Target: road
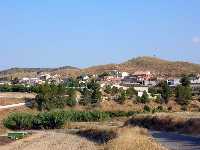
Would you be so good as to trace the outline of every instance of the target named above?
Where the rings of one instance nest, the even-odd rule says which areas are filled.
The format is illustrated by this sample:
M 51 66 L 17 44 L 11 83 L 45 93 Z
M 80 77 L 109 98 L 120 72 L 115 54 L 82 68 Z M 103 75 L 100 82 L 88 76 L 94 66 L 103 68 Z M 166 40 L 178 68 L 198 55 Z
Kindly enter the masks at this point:
M 150 131 L 151 134 L 154 139 L 161 144 L 167 148 L 171 150 L 200 150 L 200 137 L 196 137 L 185 135 L 180 134 L 176 133 L 160 131 Z

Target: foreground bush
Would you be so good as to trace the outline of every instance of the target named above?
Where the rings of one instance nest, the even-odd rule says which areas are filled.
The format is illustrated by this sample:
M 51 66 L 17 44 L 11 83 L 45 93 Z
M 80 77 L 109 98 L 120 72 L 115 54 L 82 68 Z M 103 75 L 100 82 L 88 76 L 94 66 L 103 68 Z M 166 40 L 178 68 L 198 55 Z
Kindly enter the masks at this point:
M 7 128 L 16 130 L 19 129 L 30 129 L 32 128 L 32 124 L 34 116 L 32 114 L 26 113 L 14 113 L 12 114 L 6 118 L 3 122 L 5 127 L 7 127 Z
M 64 123 L 68 121 L 77 122 L 81 122 L 98 121 L 102 121 L 107 119 L 110 117 L 108 113 L 97 111 L 84 112 L 80 111 L 51 111 L 49 112 L 42 112 L 37 114 L 23 113 L 14 113 L 7 117 L 3 122 L 5 127 L 16 130 L 21 129 L 52 129 L 61 128 L 64 124 Z

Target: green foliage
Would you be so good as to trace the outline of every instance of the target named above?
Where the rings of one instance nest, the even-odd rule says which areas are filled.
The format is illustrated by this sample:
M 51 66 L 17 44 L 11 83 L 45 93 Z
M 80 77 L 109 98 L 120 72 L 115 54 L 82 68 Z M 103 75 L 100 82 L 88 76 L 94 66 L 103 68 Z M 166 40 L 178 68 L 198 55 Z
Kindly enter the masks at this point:
M 145 105 L 143 109 L 144 109 L 144 112 L 151 112 L 151 108 L 147 105 Z
M 57 108 L 64 108 L 65 104 L 65 100 L 64 96 L 65 92 L 65 88 L 61 85 L 57 86 L 53 84 L 49 85 L 50 84 L 43 84 L 45 85 L 40 85 L 38 88 L 38 93 L 36 97 L 36 101 L 37 107 L 40 111 L 43 110 L 49 110 Z
M 158 107 L 153 109 L 152 112 L 153 113 L 160 112 L 164 112 L 165 111 L 162 105 L 158 106 Z
M 104 92 L 108 94 L 111 94 L 112 90 L 111 86 L 110 85 L 106 85 Z
M 131 87 L 126 90 L 126 94 L 129 99 L 132 99 L 133 97 L 133 96 L 137 95 L 137 91 L 132 87 Z
M 172 92 L 169 86 L 166 81 L 161 83 L 160 82 L 161 92 L 160 90 L 161 96 L 165 101 L 165 103 L 167 103 L 169 99 L 172 94 Z
M 102 95 L 100 91 L 100 84 L 96 82 L 98 81 L 95 80 L 91 80 L 87 85 L 87 87 L 91 93 L 91 104 L 95 104 L 100 102 L 101 101 L 101 97 Z
M 146 103 L 150 101 L 149 98 L 149 97 L 146 91 L 144 91 L 142 96 L 140 98 L 140 102 L 142 103 Z
M 139 112 L 131 111 L 126 112 L 124 111 L 108 111 L 105 113 L 108 113 L 111 118 L 116 117 L 127 117 L 132 116 L 138 113 Z
M 115 95 L 116 94 L 120 91 L 119 90 L 117 87 L 113 86 L 111 91 L 111 95 Z
M 79 101 L 79 104 L 84 105 L 92 104 L 91 103 L 91 93 L 89 89 L 85 88 L 84 89 L 82 92 L 82 94 L 83 98 Z
M 126 91 L 124 89 L 123 92 L 122 90 L 118 99 L 118 102 L 121 104 L 123 104 L 127 98 Z
M 185 87 L 190 85 L 190 81 L 189 76 L 183 75 L 183 78 L 182 76 L 180 83 L 181 81 L 182 86 L 186 86 Z
M 178 85 L 180 86 L 177 86 L 175 90 L 176 100 L 179 104 L 183 105 L 187 105 L 190 101 L 192 96 L 192 91 L 190 87 L 186 86 Z
M 34 118 L 32 122 L 32 128 L 35 129 L 52 129 L 61 128 L 64 124 L 65 120 L 64 115 L 64 111 L 53 111 L 51 112 L 44 112 L 40 113 L 37 115 L 32 118 Z
M 101 121 L 102 121 L 110 118 L 109 113 L 97 111 L 88 111 L 90 112 L 82 111 L 66 111 L 56 110 L 58 111 L 43 112 L 37 113 L 39 114 L 21 113 L 14 113 L 8 116 L 3 122 L 4 126 L 10 129 L 18 130 L 23 129 L 54 129 L 61 128 L 64 124 L 66 121 L 79 122 Z
M 14 113 L 10 115 L 3 121 L 4 126 L 10 129 L 18 130 L 19 129 L 31 129 L 32 127 L 33 115 L 28 113 Z
M 72 98 L 67 98 L 66 100 L 66 104 L 71 107 L 74 107 L 77 103 L 76 99 Z
M 25 85 L 18 84 L 10 85 L 6 84 L 4 85 L 0 85 L 0 92 L 30 92 L 31 90 L 31 88 L 30 87 L 26 87 Z

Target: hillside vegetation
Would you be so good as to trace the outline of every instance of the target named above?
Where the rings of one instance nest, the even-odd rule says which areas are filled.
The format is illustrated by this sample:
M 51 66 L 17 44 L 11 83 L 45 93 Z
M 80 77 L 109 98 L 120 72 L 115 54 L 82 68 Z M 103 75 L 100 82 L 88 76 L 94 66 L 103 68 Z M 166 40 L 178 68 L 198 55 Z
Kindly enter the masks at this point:
M 95 66 L 90 67 L 81 69 L 69 66 L 57 68 L 14 68 L 6 70 L 0 72 L 0 78 L 6 78 L 4 77 L 10 78 L 12 75 L 13 79 L 15 77 L 19 77 L 28 76 L 26 77 L 36 76 L 38 72 L 47 72 L 53 74 L 60 74 L 62 77 L 67 76 L 77 76 L 83 73 L 89 73 L 93 74 L 100 73 L 113 70 L 126 71 L 132 73 L 136 71 L 141 70 L 145 71 L 148 70 L 157 75 L 162 76 L 179 76 L 183 74 L 200 73 L 200 65 L 187 62 L 175 61 L 169 61 L 161 59 L 154 57 L 138 57 L 129 60 L 120 64 L 111 64 Z

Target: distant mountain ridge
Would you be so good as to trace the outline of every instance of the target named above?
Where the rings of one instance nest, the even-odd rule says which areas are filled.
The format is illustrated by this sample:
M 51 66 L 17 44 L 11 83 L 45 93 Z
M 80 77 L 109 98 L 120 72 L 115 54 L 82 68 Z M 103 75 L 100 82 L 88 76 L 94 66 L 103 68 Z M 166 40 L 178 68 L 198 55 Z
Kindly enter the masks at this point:
M 26 76 L 29 77 L 36 76 L 38 72 L 47 72 L 53 74 L 59 74 L 63 77 L 68 76 L 75 76 L 79 75 L 83 73 L 88 73 L 93 74 L 114 70 L 125 71 L 130 73 L 134 73 L 136 71 L 150 71 L 154 74 L 163 77 L 170 77 L 179 76 L 183 74 L 200 73 L 200 65 L 192 63 L 180 61 L 169 61 L 154 57 L 150 57 L 144 56 L 145 57 L 141 57 L 133 58 L 120 64 L 111 64 L 95 66 L 90 67 L 81 69 L 74 67 L 70 66 L 66 66 L 57 68 L 12 68 L 7 70 L 1 71 L 0 72 L 0 78 L 4 78 L 17 77 L 22 77 Z

